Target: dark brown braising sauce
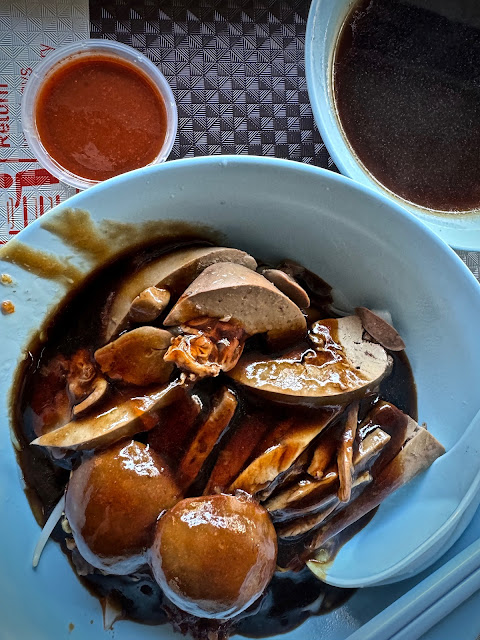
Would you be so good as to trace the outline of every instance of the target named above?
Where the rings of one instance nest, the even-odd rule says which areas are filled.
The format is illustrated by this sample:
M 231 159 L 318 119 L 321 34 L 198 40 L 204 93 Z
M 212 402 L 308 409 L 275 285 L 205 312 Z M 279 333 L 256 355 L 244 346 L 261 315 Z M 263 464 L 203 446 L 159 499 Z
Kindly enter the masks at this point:
M 347 138 L 359 159 L 378 181 L 402 198 L 427 208 L 454 212 L 475 209 L 480 206 L 480 85 L 479 78 L 480 58 L 480 14 L 478 0 L 363 0 L 356 3 L 345 23 L 339 39 L 334 61 L 334 92 L 338 115 Z
M 105 269 L 67 302 L 47 331 L 47 342 L 32 345 L 24 371 L 20 372 L 15 404 L 15 429 L 21 448 L 17 455 L 26 483 L 26 493 L 38 522 L 42 526 L 61 496 L 68 481 L 70 469 L 78 464 L 82 454 L 70 454 L 60 459 L 53 459 L 43 448 L 28 446 L 35 435 L 34 425 L 39 426 L 32 404 L 42 385 L 41 403 L 46 403 L 58 381 L 40 376 L 41 369 L 59 354 L 69 357 L 82 346 L 92 353 L 100 344 L 101 312 L 108 296 L 127 269 L 138 268 L 167 249 L 163 247 L 136 251 L 132 258 L 123 258 Z M 355 591 L 330 587 L 319 580 L 306 568 L 296 572 L 290 571 L 276 574 L 262 597 L 238 619 L 226 624 L 225 633 L 237 632 L 252 637 L 264 637 L 291 630 L 312 615 L 324 614 L 342 605 Z M 163 594 L 148 569 L 132 576 L 104 575 L 96 570 L 85 575 L 83 569 L 91 570 L 75 551 L 68 548 L 69 537 L 58 523 L 52 535 L 66 553 L 84 585 L 103 602 L 115 603 L 123 612 L 122 617 L 146 624 L 159 625 L 170 620 L 179 631 L 193 630 L 190 618 L 167 603 L 168 615 L 164 609 Z M 294 416 L 299 424 L 314 417 L 315 409 L 284 406 L 268 402 L 240 388 L 234 388 L 240 403 L 232 425 L 207 460 L 204 471 L 190 489 L 189 494 L 194 495 L 202 492 L 220 452 L 227 448 L 230 438 L 239 457 L 234 463 L 241 469 L 256 455 L 256 448 L 261 438 L 280 422 Z M 233 386 L 233 381 L 223 378 L 201 380 L 194 388 L 194 399 L 180 408 L 167 407 L 159 417 L 164 429 L 156 428 L 135 438 L 164 453 L 173 468 L 177 467 L 198 424 L 210 410 L 212 396 L 222 384 Z M 392 354 L 395 360 L 392 375 L 382 383 L 381 397 L 392 402 L 416 419 L 416 390 L 406 355 Z M 315 317 L 331 317 L 329 290 L 316 292 Z M 210 629 L 215 628 L 215 633 L 222 631 L 215 622 L 196 621 L 195 630 L 197 637 L 206 637 Z M 345 542 L 370 520 L 374 512 L 342 533 L 336 543 Z M 216 480 L 226 486 L 235 469 L 226 460 Z M 378 401 L 378 394 L 372 394 L 362 401 L 361 414 L 365 415 Z M 122 387 L 113 391 L 113 399 L 138 394 L 140 390 Z M 292 545 L 280 543 L 279 561 L 292 550 Z M 262 339 L 257 337 L 249 341 L 248 348 L 254 350 L 262 347 Z M 167 248 L 174 248 L 183 243 L 178 242 Z

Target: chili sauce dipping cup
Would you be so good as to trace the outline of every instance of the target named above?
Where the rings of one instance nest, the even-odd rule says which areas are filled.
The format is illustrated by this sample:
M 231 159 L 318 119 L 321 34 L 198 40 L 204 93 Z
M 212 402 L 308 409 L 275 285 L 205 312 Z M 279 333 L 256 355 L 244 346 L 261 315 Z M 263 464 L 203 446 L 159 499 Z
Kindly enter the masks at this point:
M 178 118 L 174 95 L 164 76 L 150 60 L 133 48 L 120 43 L 102 40 L 86 40 L 67 45 L 56 50 L 35 68 L 28 81 L 22 100 L 22 124 L 27 142 L 41 165 L 61 181 L 79 189 L 85 189 L 115 175 L 140 167 L 164 162 L 170 154 L 177 132 Z M 94 74 L 87 77 L 86 64 L 91 74 L 102 68 L 105 75 L 107 67 L 116 83 L 107 88 L 98 74 L 98 92 L 103 96 L 96 109 L 94 85 Z M 77 91 L 79 98 L 89 92 L 91 100 L 87 103 L 73 98 Z M 45 102 L 56 99 L 55 110 L 46 111 Z M 96 144 L 99 134 L 105 137 L 105 148 Z M 120 102 L 118 89 L 124 89 L 125 100 Z M 50 142 L 56 138 L 62 146 L 57 147 Z M 107 142 L 111 147 L 111 154 L 105 153 Z M 151 125 L 159 121 L 158 133 Z M 147 109 L 151 112 L 142 116 L 141 108 Z M 155 154 L 155 135 L 158 150 Z

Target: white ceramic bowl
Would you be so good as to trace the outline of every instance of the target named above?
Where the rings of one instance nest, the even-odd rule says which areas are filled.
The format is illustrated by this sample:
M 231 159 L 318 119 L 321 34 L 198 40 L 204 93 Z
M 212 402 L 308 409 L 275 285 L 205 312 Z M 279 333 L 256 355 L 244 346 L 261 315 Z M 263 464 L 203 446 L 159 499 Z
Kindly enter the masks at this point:
M 114 252 L 139 240 L 144 235 L 166 234 L 175 220 L 212 227 L 223 235 L 221 241 L 267 259 L 296 258 L 345 294 L 352 304 L 389 309 L 405 341 L 418 386 L 419 416 L 449 450 L 458 439 L 478 409 L 480 381 L 478 325 L 480 314 L 480 287 L 461 260 L 423 224 L 384 197 L 341 176 L 309 166 L 281 160 L 250 157 L 209 157 L 166 163 L 120 176 L 83 192 L 30 225 L 13 242 L 53 253 L 61 263 L 77 266 L 83 278 L 97 266 L 96 252 L 82 253 L 59 239 L 58 232 L 84 234 L 89 247 L 92 237 Z M 0 638 L 20 637 L 25 640 L 66 639 L 68 623 L 73 622 L 77 638 L 104 639 L 98 603 L 81 587 L 57 544 L 48 544 L 37 571 L 31 570 L 31 557 L 39 532 L 25 497 L 7 427 L 9 420 L 8 397 L 14 371 L 32 334 L 67 293 L 69 282 L 45 280 L 9 262 L 0 261 L 0 273 L 10 273 L 15 285 L 0 288 L 1 297 L 13 300 L 17 312 L 0 318 L 0 415 L 3 428 L 0 434 L 0 584 L 2 620 Z M 421 516 L 425 520 L 424 539 L 430 536 L 428 514 L 442 510 L 447 521 L 450 511 L 442 502 L 445 486 L 430 487 L 431 503 L 422 505 L 415 498 L 429 482 L 429 470 L 385 502 L 371 523 L 343 548 L 327 574 L 328 581 L 341 582 L 350 576 L 354 585 L 379 575 L 384 580 L 398 580 L 403 559 L 419 547 L 419 539 L 408 540 L 409 518 Z M 122 623 L 115 629 L 115 640 L 170 638 L 169 628 L 134 627 L 133 623 Z M 312 619 L 290 637 L 300 639 L 323 623 Z M 460 524 L 456 521 L 437 554 L 451 544 Z M 429 554 L 416 557 L 413 572 L 435 559 Z M 89 211 L 91 219 L 71 211 L 70 207 Z M 57 236 L 43 227 L 56 225 Z M 16 244 L 8 244 L 4 250 L 11 253 Z
M 354 153 L 343 132 L 335 107 L 332 88 L 333 81 L 332 74 L 334 51 L 341 27 L 356 0 L 313 0 L 310 9 L 306 32 L 305 49 L 306 73 L 309 96 L 317 125 L 330 154 L 340 171 L 345 175 L 388 196 L 417 216 L 439 235 L 445 242 L 459 249 L 480 251 L 480 211 L 465 214 L 447 215 L 430 211 L 415 205 L 395 195 L 373 178 Z

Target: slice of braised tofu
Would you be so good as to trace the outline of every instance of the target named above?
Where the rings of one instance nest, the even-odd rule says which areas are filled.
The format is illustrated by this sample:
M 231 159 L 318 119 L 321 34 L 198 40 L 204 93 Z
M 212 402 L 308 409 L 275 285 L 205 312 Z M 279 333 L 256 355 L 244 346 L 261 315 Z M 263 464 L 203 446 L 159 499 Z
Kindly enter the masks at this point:
M 356 315 L 343 318 L 323 320 L 314 323 L 309 333 L 312 348 L 306 348 L 303 354 L 285 354 L 280 358 L 272 358 L 256 352 L 243 355 L 235 368 L 228 373 L 236 381 L 273 400 L 291 404 L 310 404 L 323 405 L 346 404 L 377 388 L 381 381 L 391 371 L 392 361 L 383 347 L 378 344 L 364 340 L 362 323 Z

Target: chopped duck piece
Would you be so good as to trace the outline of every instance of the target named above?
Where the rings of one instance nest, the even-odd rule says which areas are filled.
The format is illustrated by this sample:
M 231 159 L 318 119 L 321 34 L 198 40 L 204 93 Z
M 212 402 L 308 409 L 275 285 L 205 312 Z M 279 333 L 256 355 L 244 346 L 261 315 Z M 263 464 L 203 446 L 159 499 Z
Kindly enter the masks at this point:
M 424 428 L 417 425 L 417 428 L 398 454 L 391 462 L 382 469 L 368 488 L 360 496 L 350 503 L 349 508 L 341 510 L 323 525 L 310 541 L 306 547 L 309 552 L 313 552 L 320 548 L 329 540 L 368 513 L 399 488 L 407 483 L 420 473 L 424 471 L 439 457 L 445 453 L 444 447 Z
M 267 500 L 275 491 L 280 490 L 282 486 L 289 485 L 296 478 L 302 475 L 310 457 L 310 452 L 306 449 L 286 470 L 278 474 L 274 481 L 261 490 L 256 495 L 256 499 L 261 502 Z
M 359 441 L 363 441 L 367 435 L 379 428 L 391 437 L 382 450 L 382 455 L 377 458 L 372 468 L 376 477 L 380 470 L 390 462 L 400 451 L 405 442 L 417 427 L 417 423 L 401 411 L 396 407 L 390 403 L 382 401 L 375 405 L 357 429 Z
M 303 477 L 298 482 L 279 493 L 264 504 L 275 520 L 286 520 L 305 516 L 329 504 L 336 497 L 338 489 L 338 474 L 336 468 L 330 468 L 321 480 L 314 480 Z M 358 451 L 353 460 L 354 468 L 354 478 L 360 476 L 367 467 L 371 468 L 379 455 L 390 440 L 390 435 L 378 428 L 368 434 L 360 444 Z
M 237 365 L 229 374 L 236 381 L 275 401 L 292 404 L 312 404 L 319 405 L 346 404 L 377 388 L 382 379 L 390 372 L 392 361 L 382 346 L 362 339 L 363 329 L 360 319 L 356 316 L 350 316 L 346 318 L 322 320 L 315 323 L 308 334 L 315 348 L 307 347 L 302 351 L 295 350 L 278 358 L 270 358 L 257 352 L 251 352 L 242 356 Z
M 391 436 L 381 429 L 377 428 L 370 432 L 359 444 L 358 452 L 354 458 L 353 461 L 355 472 L 360 473 L 365 469 L 366 464 L 374 462 L 384 447 L 387 445 L 391 438 Z
M 45 434 L 34 440 L 31 444 L 48 447 L 81 450 L 93 449 L 106 446 L 137 433 L 150 430 L 157 422 L 152 413 L 173 402 L 178 398 L 183 381 L 177 380 L 144 396 L 130 399 L 99 414 L 74 420 L 64 426 Z
M 158 424 L 148 432 L 148 443 L 156 452 L 161 454 L 171 462 L 173 467 L 179 463 L 185 453 L 188 442 L 192 435 L 193 430 L 202 409 L 202 403 L 199 397 L 191 392 L 190 388 L 184 387 L 181 395 L 178 400 L 157 412 Z
M 322 438 L 314 452 L 309 466 L 307 471 L 309 475 L 319 481 L 324 476 L 325 472 L 337 450 L 337 441 L 333 438 Z
M 270 444 L 276 433 L 270 435 L 265 444 L 264 451 L 247 466 L 232 484 L 229 491 L 240 489 L 253 495 L 267 488 L 279 475 L 287 470 L 305 450 L 310 443 L 339 413 L 339 408 L 330 407 L 318 411 L 310 420 L 295 420 L 287 421 L 289 428 L 283 435 L 279 437 L 274 444 Z
M 99 398 L 101 384 L 94 361 L 87 349 L 80 349 L 69 358 L 62 355 L 58 355 L 51 359 L 48 364 L 42 367 L 40 371 L 41 383 L 35 384 L 32 395 L 33 425 L 35 433 L 38 436 L 64 425 L 70 421 L 72 410 L 72 403 L 79 407 L 93 393 L 89 402 L 90 406 L 94 400 Z M 73 414 L 77 413 L 73 408 Z
M 67 376 L 68 382 L 68 390 L 71 396 L 77 401 L 82 399 L 89 395 L 92 389 L 92 383 L 97 374 L 95 365 L 91 357 L 90 352 L 86 349 L 80 349 L 71 357 L 68 363 L 68 372 Z
M 198 275 L 204 269 L 210 265 L 221 262 L 238 263 L 252 270 L 256 269 L 256 260 L 244 252 L 231 248 L 207 246 L 183 248 L 167 253 L 141 267 L 126 277 L 109 303 L 103 314 L 104 338 L 108 342 L 128 325 L 128 317 L 132 303 L 144 290 L 150 287 L 165 288 L 174 296 L 178 296 Z
M 374 312 L 364 307 L 357 307 L 355 311 L 361 321 L 364 328 L 372 338 L 386 349 L 393 351 L 401 351 L 405 349 L 405 343 L 394 327 Z
M 70 419 L 71 409 L 69 395 L 67 391 L 67 376 L 69 368 L 69 361 L 62 355 L 57 355 L 39 369 L 38 375 L 33 381 L 31 402 L 32 414 L 32 424 L 35 434 L 39 436 L 67 423 Z
M 310 300 L 308 295 L 304 288 L 300 286 L 292 276 L 280 270 L 267 268 L 268 269 L 261 269 L 259 272 L 302 309 L 307 309 L 310 305 Z
M 337 495 L 332 495 L 330 502 L 319 511 L 307 516 L 287 523 L 279 527 L 277 530 L 279 537 L 285 539 L 300 536 L 310 531 L 321 523 L 337 509 L 341 508 L 345 509 Z M 357 492 L 363 491 L 367 485 L 371 483 L 372 477 L 368 471 L 365 471 L 353 481 L 351 489 Z
M 336 495 L 335 492 L 338 485 L 338 471 L 331 469 L 319 480 L 315 480 L 303 478 L 296 483 L 269 499 L 264 505 L 275 519 L 284 518 L 286 514 L 291 516 L 296 514 L 289 509 L 290 506 L 300 502 L 314 491 L 317 500 L 312 507 L 317 509 L 322 502 L 321 495 Z
M 348 409 L 346 418 L 345 425 L 337 455 L 337 462 L 339 481 L 339 485 L 338 497 L 341 502 L 349 502 L 351 494 L 353 473 L 353 445 L 357 431 L 358 409 L 359 409 L 358 402 L 354 402 Z
M 228 318 L 240 324 L 249 336 L 266 332 L 271 345 L 282 346 L 290 344 L 306 334 L 306 320 L 299 307 L 294 303 L 262 275 L 239 264 L 224 263 L 219 265 L 215 264 L 208 267 L 197 277 L 182 295 L 165 320 L 165 326 L 183 324 L 201 316 L 223 319 Z
M 123 334 L 117 339 L 102 347 L 95 352 L 95 358 L 103 373 L 113 380 L 117 380 L 129 384 L 144 386 L 155 383 L 160 384 L 167 382 L 173 370 L 173 365 L 163 359 L 172 337 L 169 331 L 149 326 L 143 326 Z
M 226 491 L 235 478 L 242 470 L 268 429 L 274 427 L 266 418 L 262 411 L 245 416 L 221 451 L 213 469 L 203 494 L 208 495 Z
M 224 387 L 216 398 L 212 409 L 205 422 L 201 425 L 181 462 L 178 474 L 180 486 L 185 490 L 192 484 L 197 477 L 209 455 L 220 438 L 228 426 L 236 410 L 238 402 L 234 394 L 228 389 Z
M 129 311 L 128 318 L 131 322 L 140 323 L 150 322 L 156 319 L 164 310 L 167 306 L 170 300 L 170 291 L 153 286 L 147 288 L 143 291 L 133 300 Z
M 221 371 L 228 371 L 236 365 L 242 353 L 247 334 L 239 324 L 232 321 L 228 322 L 211 318 L 202 317 L 181 325 L 180 328 L 184 335 L 180 335 L 173 338 L 172 343 L 164 357 L 165 361 L 174 363 L 177 367 L 200 378 L 209 376 L 213 377 L 218 376 Z
M 91 409 L 106 396 L 108 389 L 108 382 L 102 376 L 97 376 L 92 382 L 92 390 L 86 398 L 73 407 L 73 414 L 75 417 Z

